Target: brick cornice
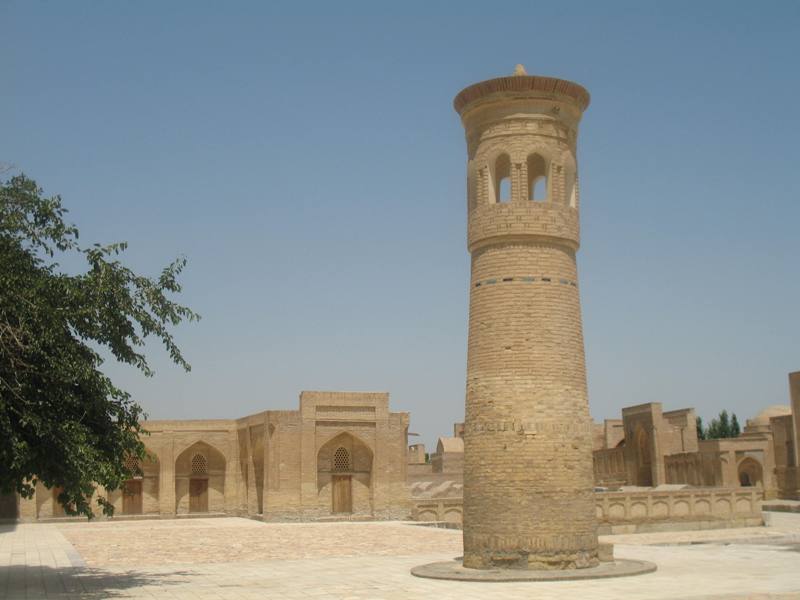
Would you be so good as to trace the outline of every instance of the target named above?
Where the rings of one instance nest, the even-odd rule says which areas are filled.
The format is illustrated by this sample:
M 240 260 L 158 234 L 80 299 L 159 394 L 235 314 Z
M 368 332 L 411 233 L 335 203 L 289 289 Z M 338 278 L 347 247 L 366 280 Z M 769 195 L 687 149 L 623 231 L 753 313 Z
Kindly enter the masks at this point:
M 582 111 L 586 109 L 590 102 L 590 94 L 585 88 L 578 84 L 567 80 L 543 76 L 513 75 L 488 80 L 471 85 L 461 91 L 455 98 L 453 104 L 456 111 L 461 114 L 466 106 L 491 94 L 498 93 L 541 92 L 570 97 L 577 103 Z

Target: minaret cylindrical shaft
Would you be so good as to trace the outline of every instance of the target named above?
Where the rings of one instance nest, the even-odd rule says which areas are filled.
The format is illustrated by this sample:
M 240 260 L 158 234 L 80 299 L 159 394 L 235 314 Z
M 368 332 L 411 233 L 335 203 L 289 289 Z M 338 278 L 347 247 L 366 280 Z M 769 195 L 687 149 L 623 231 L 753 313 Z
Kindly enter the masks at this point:
M 513 76 L 478 83 L 463 90 L 454 101 L 465 127 L 468 149 L 469 243 L 471 270 L 465 436 L 464 509 L 464 567 L 479 568 L 571 569 L 598 565 L 592 465 L 592 424 L 588 409 L 583 340 L 576 259 L 579 243 L 576 147 L 579 120 L 590 99 L 587 92 L 577 84 L 553 78 L 527 76 L 520 67 Z

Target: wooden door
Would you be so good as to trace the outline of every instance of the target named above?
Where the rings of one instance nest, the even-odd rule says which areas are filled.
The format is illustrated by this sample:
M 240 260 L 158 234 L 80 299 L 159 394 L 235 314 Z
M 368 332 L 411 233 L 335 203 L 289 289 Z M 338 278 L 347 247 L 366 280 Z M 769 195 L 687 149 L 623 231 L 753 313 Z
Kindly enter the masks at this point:
M 352 488 L 350 475 L 332 475 L 332 499 L 332 513 L 352 513 Z
M 190 479 L 189 491 L 190 493 L 190 501 L 189 512 L 193 513 L 202 512 L 208 512 L 208 479 Z
M 125 483 L 123 487 L 123 514 L 129 515 L 138 514 L 142 514 L 143 510 L 142 487 L 142 480 L 130 480 Z

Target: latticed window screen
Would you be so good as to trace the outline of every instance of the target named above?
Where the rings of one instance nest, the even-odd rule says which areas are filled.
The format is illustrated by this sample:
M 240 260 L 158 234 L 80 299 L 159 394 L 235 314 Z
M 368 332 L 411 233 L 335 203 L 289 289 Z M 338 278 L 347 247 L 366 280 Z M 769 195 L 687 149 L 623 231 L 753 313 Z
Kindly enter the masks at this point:
M 195 454 L 191 460 L 191 474 L 207 474 L 207 460 L 205 456 L 201 454 Z
M 350 455 L 348 451 L 344 447 L 340 447 L 336 449 L 333 458 L 333 471 L 347 471 L 351 470 L 350 463 Z
M 141 474 L 140 469 L 140 462 L 137 456 L 133 456 L 126 457 L 124 462 L 125 466 L 134 476 L 138 476 Z

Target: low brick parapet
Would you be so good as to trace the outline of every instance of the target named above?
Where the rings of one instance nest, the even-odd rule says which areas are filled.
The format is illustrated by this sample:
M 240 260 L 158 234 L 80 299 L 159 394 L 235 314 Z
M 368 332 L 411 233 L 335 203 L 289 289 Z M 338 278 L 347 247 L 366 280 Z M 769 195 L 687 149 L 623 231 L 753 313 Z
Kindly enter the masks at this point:
M 595 492 L 596 511 L 600 534 L 679 529 L 719 528 L 763 525 L 760 503 L 764 500 L 762 490 L 755 488 L 688 488 L 680 490 L 657 490 L 602 492 Z M 460 522 L 463 502 L 461 497 L 431 499 L 412 498 L 412 519 L 420 521 L 435 521 Z

